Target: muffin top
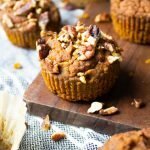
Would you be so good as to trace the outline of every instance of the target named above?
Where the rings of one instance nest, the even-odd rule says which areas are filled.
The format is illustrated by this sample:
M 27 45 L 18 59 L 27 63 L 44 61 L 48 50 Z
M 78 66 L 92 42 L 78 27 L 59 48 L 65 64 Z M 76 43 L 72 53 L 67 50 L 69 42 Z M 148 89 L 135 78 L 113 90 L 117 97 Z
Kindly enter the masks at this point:
M 110 140 L 108 140 L 102 149 L 105 150 L 149 150 L 150 148 L 150 128 L 146 128 L 148 129 L 144 129 L 139 131 L 132 131 L 124 133 L 114 135 L 111 139 L 110 137 Z
M 67 76 L 72 77 L 85 75 L 92 74 L 96 74 L 100 75 L 102 73 L 107 72 L 109 66 L 113 64 L 117 61 L 121 60 L 121 48 L 118 47 L 117 43 L 113 40 L 111 36 L 109 36 L 104 33 L 95 25 L 85 26 L 83 23 L 82 25 L 79 21 L 76 26 L 68 25 L 64 26 L 58 34 L 53 32 L 43 32 L 42 34 L 42 38 L 37 41 L 37 49 L 39 53 L 39 57 L 41 62 L 42 67 L 49 71 L 49 72 L 53 74 Z
M 51 28 L 53 29 L 54 27 L 59 25 L 60 20 L 60 16 L 58 10 L 54 4 L 51 0 L 19 0 L 13 1 L 13 0 L 11 1 L 7 1 L 0 5 L 0 9 L 2 14 L 2 23 L 6 25 L 7 27 L 16 29 L 16 28 L 20 30 L 21 31 L 31 30 L 37 28 L 41 30 L 45 30 Z
M 112 12 L 116 12 L 117 14 L 131 16 L 145 16 L 150 17 L 150 0 L 112 0 Z

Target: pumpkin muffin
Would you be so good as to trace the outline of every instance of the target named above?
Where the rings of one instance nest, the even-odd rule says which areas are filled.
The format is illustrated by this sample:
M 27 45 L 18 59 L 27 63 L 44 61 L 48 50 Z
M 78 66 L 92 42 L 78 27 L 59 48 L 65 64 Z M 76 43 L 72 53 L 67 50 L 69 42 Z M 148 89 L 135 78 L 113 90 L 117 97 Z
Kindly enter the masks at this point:
M 150 43 L 150 0 L 111 0 L 111 12 L 114 28 L 121 38 L 126 39 L 132 42 L 145 44 Z
M 91 25 L 88 27 L 83 24 L 79 23 L 75 26 L 67 25 L 63 27 L 59 33 L 48 32 L 42 33 L 42 38 L 37 41 L 37 48 L 41 65 L 42 73 L 45 82 L 50 91 L 56 94 L 63 99 L 71 101 L 75 101 L 84 100 L 86 101 L 93 100 L 97 97 L 102 95 L 108 92 L 115 82 L 119 72 L 120 65 L 119 61 L 121 58 L 120 54 L 121 50 L 111 36 L 109 36 L 104 33 L 95 25 Z
M 103 148 L 100 149 L 105 150 L 150 150 L 150 128 L 146 128 L 148 129 L 144 129 L 139 131 L 132 131 L 124 133 L 118 134 L 115 135 L 110 138 L 111 139 L 107 141 Z
M 43 30 L 50 30 L 57 31 L 59 27 L 60 23 L 60 18 L 59 11 L 51 0 L 39 0 L 41 1 L 33 0 L 20 0 L 18 1 L 7 1 L 1 5 L 2 21 L 2 25 L 10 41 L 14 44 L 21 47 L 30 48 L 35 48 L 36 42 L 36 41 L 40 36 L 40 31 Z

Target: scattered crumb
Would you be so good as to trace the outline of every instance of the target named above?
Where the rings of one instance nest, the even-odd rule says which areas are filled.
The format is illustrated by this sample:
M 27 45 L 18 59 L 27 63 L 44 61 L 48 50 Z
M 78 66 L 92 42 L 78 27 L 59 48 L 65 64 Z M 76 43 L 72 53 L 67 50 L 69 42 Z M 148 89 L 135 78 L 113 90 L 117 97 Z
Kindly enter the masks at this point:
M 103 108 L 104 104 L 105 103 L 98 102 L 94 102 L 90 105 L 92 106 L 88 109 L 87 113 L 94 113 L 101 110 Z
M 45 115 L 47 116 L 43 119 L 42 127 L 41 125 L 42 130 L 47 131 L 51 128 L 50 119 L 49 120 L 49 115 Z
M 146 64 L 150 64 L 150 58 L 148 59 L 146 59 L 145 62 Z
M 26 129 L 30 128 L 29 127 L 28 123 L 26 121 L 25 123 Z
M 90 17 L 88 13 L 84 13 L 80 16 L 78 17 L 81 19 L 88 19 Z
M 130 104 L 133 106 L 137 108 L 141 108 L 144 104 L 142 100 L 143 99 L 134 99 L 132 103 Z
M 118 108 L 117 108 L 113 106 L 105 109 L 102 109 L 98 112 L 102 115 L 112 115 L 118 112 L 119 111 Z
M 106 13 L 107 12 L 103 12 L 98 14 L 94 17 L 96 18 L 94 19 L 95 23 L 106 22 L 110 22 L 111 20 L 110 14 Z
M 22 65 L 21 64 L 17 62 L 17 63 L 14 64 L 14 69 L 22 69 Z
M 66 134 L 63 132 L 56 132 L 51 135 L 51 139 L 54 141 L 58 141 L 62 139 L 66 138 Z

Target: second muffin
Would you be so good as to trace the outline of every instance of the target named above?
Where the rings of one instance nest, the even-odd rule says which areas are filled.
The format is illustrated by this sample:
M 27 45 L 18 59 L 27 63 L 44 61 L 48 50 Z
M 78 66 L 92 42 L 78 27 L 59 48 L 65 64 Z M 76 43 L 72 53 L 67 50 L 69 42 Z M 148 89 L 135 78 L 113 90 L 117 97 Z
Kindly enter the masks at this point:
M 31 48 L 35 48 L 35 44 L 36 40 L 40 37 L 40 31 L 43 30 L 50 30 L 57 31 L 59 27 L 60 23 L 60 18 L 59 11 L 51 0 L 42 0 L 38 1 L 34 0 L 20 0 L 18 1 L 7 1 L 2 4 L 0 8 L 1 8 L 2 19 L 2 25 L 10 41 L 14 44 L 21 47 Z
M 132 42 L 145 44 L 150 43 L 150 0 L 111 0 L 111 11 L 114 28 L 121 38 L 126 39 Z
M 51 32 L 46 32 L 42 34 L 42 38 L 37 41 L 37 49 L 39 53 L 40 63 L 41 63 L 42 73 L 44 80 L 50 91 L 56 94 L 60 97 L 66 100 L 73 101 L 86 100 L 84 101 L 93 100 L 99 96 L 108 92 L 115 82 L 119 72 L 119 61 L 121 58 L 120 54 L 121 50 L 113 39 L 109 36 L 104 33 L 95 25 L 91 25 L 88 27 L 79 23 L 75 26 L 67 25 L 62 28 L 59 34 Z

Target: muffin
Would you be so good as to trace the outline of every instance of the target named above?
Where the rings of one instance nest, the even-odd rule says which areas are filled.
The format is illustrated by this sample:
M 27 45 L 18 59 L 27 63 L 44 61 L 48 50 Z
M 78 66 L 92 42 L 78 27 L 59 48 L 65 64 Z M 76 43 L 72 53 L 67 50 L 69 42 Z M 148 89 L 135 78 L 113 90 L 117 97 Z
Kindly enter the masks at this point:
M 36 41 L 40 36 L 40 31 L 43 30 L 50 30 L 57 31 L 59 28 L 60 22 L 60 18 L 59 11 L 51 0 L 42 0 L 38 1 L 34 0 L 21 0 L 17 1 L 12 1 L 3 3 L 1 7 L 2 15 L 2 25 L 10 41 L 14 44 L 21 47 L 30 48 L 35 48 L 36 42 Z
M 105 150 L 150 150 L 150 128 L 146 128 L 148 129 L 143 129 L 139 131 L 132 131 L 124 133 L 118 134 L 115 135 L 110 138 L 111 139 L 107 141 L 103 148 L 100 149 Z
M 76 101 L 83 100 L 87 101 L 92 100 L 108 92 L 115 82 L 119 72 L 121 56 L 121 48 L 119 48 L 116 42 L 109 36 L 104 33 L 95 25 L 91 25 L 88 27 L 83 24 L 79 23 L 75 26 L 67 25 L 63 27 L 59 33 L 49 32 L 43 32 L 41 37 L 37 42 L 37 50 L 39 54 L 39 58 L 41 66 L 42 75 L 46 84 L 50 91 L 56 94 L 63 99 L 71 101 Z
M 65 3 L 70 4 L 77 7 L 81 7 L 81 8 L 85 7 L 88 3 L 93 2 L 100 1 L 98 0 L 77 0 L 79 1 L 75 0 L 63 0 Z
M 115 30 L 121 38 L 128 40 L 132 42 L 144 44 L 149 44 L 150 42 L 150 0 L 111 0 L 111 12 L 114 28 Z

